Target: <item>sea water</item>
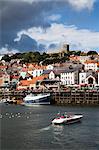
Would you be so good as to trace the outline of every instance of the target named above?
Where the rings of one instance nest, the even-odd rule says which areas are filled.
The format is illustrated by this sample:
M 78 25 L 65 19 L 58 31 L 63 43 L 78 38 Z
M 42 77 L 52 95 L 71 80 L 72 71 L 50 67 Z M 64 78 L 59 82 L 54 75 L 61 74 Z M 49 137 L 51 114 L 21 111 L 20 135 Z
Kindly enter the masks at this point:
M 46 105 L 35 107 L 29 107 L 17 105 L 10 105 L 0 104 L 0 132 L 1 150 L 99 150 L 99 107 L 82 107 L 76 106 L 78 107 L 72 106 L 73 107 L 61 106 L 54 106 L 50 105 L 44 106 Z M 63 112 L 81 114 L 84 116 L 81 123 L 77 123 L 69 125 L 52 125 L 51 122 L 52 120 L 58 112 Z

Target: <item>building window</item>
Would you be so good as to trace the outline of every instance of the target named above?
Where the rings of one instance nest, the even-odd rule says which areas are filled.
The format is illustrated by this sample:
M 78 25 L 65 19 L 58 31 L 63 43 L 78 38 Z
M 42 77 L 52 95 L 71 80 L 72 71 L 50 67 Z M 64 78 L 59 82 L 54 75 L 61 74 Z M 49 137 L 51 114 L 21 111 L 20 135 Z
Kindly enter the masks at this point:
M 8 81 L 4 81 L 4 83 L 8 83 Z

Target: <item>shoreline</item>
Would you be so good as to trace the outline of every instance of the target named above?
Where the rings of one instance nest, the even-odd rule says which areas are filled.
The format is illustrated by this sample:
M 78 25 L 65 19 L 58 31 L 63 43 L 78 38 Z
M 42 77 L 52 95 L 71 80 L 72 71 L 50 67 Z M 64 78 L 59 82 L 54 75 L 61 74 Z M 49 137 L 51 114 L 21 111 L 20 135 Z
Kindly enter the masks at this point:
M 95 105 L 93 106 L 99 105 L 99 91 L 74 91 L 76 92 L 72 91 L 62 91 L 60 92 L 47 92 L 45 93 L 50 93 L 51 95 L 51 104 L 54 105 L 70 106 L 71 104 L 71 106 L 78 105 L 76 106 L 81 105 L 79 106 Z M 5 99 L 7 98 L 20 101 L 28 94 L 30 93 L 23 91 L 10 91 L 5 93 L 0 93 L 0 99 Z M 36 92 L 30 91 L 34 94 L 38 94 L 43 92 Z

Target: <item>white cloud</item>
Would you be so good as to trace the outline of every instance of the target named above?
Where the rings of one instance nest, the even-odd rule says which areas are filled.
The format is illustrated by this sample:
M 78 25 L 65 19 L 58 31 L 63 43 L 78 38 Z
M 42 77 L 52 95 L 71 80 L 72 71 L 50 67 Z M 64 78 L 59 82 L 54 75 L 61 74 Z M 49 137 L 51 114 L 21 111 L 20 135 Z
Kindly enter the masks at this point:
M 55 43 L 59 45 L 62 43 L 67 42 L 65 43 L 70 43 L 71 48 L 74 49 L 75 49 L 76 46 L 76 49 L 82 50 L 83 48 L 83 50 L 94 49 L 99 48 L 99 32 L 93 32 L 89 30 L 85 29 L 79 29 L 75 26 L 68 26 L 61 24 L 53 23 L 50 28 L 46 29 L 46 31 L 39 27 L 39 28 L 34 27 L 32 28 L 27 29 L 29 30 L 24 30 L 20 31 L 17 35 L 17 38 L 13 40 L 15 41 L 19 41 L 22 35 L 22 34 L 26 34 L 27 35 L 33 39 L 34 39 L 38 42 L 44 44 L 48 47 L 51 43 Z
M 58 14 L 54 15 L 54 14 L 50 16 L 49 15 L 48 20 L 55 21 L 59 20 L 61 17 L 62 16 Z
M 91 10 L 93 8 L 94 4 L 96 1 L 97 0 L 61 0 L 63 1 L 59 0 L 54 0 L 55 1 L 59 2 L 66 1 L 66 4 L 68 2 L 74 9 L 78 10 L 82 10 L 86 8 L 86 9 Z M 42 1 L 42 2 L 46 1 L 47 0 L 23 0 L 20 1 L 28 2 L 29 3 Z M 53 3 L 53 0 L 49 0 L 48 0 L 47 1 L 52 1 Z
M 66 0 L 69 4 L 73 6 L 74 9 L 81 10 L 86 8 L 90 10 L 92 9 L 96 0 Z
M 9 49 L 5 46 L 6 47 L 2 47 L 0 50 L 0 54 L 9 54 L 14 53 L 12 54 L 19 52 L 19 51 L 14 49 L 9 51 Z

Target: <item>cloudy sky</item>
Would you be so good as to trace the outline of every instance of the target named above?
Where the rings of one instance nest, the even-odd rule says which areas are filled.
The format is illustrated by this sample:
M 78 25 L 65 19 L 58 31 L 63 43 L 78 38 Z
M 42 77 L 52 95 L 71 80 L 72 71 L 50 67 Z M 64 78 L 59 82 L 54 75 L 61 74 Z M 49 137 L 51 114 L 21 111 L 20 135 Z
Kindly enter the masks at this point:
M 7 53 L 8 51 L 17 52 L 32 51 L 36 50 L 41 51 L 53 51 L 57 50 L 61 47 L 63 43 L 69 43 L 70 45 L 70 49 L 73 50 L 82 50 L 84 51 L 95 50 L 99 53 L 99 0 L 0 0 L 0 53 Z

